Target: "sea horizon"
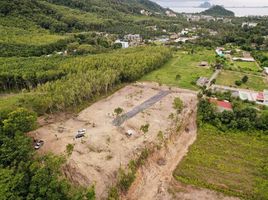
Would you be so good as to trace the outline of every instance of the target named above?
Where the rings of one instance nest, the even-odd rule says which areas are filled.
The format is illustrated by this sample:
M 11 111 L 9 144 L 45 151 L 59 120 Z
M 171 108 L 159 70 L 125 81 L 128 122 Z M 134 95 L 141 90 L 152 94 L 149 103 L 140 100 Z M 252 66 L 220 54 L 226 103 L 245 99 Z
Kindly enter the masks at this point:
M 268 16 L 268 7 L 267 5 L 255 6 L 249 5 L 251 6 L 239 5 L 222 5 L 227 9 L 233 11 L 237 17 L 256 16 Z M 194 2 L 190 1 L 190 2 L 179 3 L 171 1 L 166 1 L 168 2 L 162 1 L 156 1 L 158 4 L 166 8 L 168 8 L 178 13 L 199 13 L 209 8 L 203 8 L 199 7 L 200 3 L 201 2 Z

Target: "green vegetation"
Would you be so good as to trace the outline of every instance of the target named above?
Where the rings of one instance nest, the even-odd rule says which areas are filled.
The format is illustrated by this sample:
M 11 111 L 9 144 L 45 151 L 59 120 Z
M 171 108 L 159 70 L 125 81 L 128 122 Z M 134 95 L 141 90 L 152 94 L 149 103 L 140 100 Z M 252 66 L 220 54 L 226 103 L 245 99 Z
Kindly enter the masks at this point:
M 230 71 L 225 70 L 221 72 L 216 81 L 216 84 L 228 86 L 237 87 L 235 84 L 235 81 L 240 80 L 246 75 L 248 76 L 248 80 L 247 82 L 240 85 L 239 88 L 249 89 L 257 91 L 263 91 L 263 90 L 268 88 L 268 83 L 266 79 L 262 76 L 256 75 L 246 74 L 241 72 L 231 71 Z
M 147 124 L 141 126 L 140 129 L 145 135 L 149 130 L 150 124 L 147 123 Z
M 222 16 L 233 17 L 235 16 L 234 12 L 228 10 L 221 6 L 215 5 L 217 6 L 214 6 L 210 8 L 209 9 L 202 12 L 201 13 L 201 14 L 213 16 Z
M 123 113 L 123 109 L 121 107 L 117 107 L 119 108 L 114 109 L 114 113 L 118 116 Z
M 262 72 L 263 70 L 258 66 L 256 62 L 249 62 L 235 61 L 234 63 L 226 67 L 226 69 L 237 70 L 235 71 L 250 72 Z
M 181 113 L 181 112 L 183 108 L 183 101 L 178 97 L 176 97 L 173 102 L 173 107 L 177 112 L 178 114 Z
M 219 130 L 226 131 L 230 129 L 233 130 L 240 130 L 244 131 L 253 130 L 259 130 L 264 132 L 264 134 L 268 134 L 268 116 L 266 112 L 261 111 L 257 111 L 257 109 L 253 107 L 243 107 L 239 101 L 234 101 L 230 96 L 229 98 L 233 103 L 233 111 L 223 111 L 222 113 L 218 113 L 214 105 L 209 102 L 209 101 L 205 99 L 201 99 L 198 105 L 198 121 L 200 124 L 205 123 L 210 123 L 219 129 Z
M 74 197 L 78 195 L 81 197 L 80 199 L 86 198 L 92 191 L 85 192 L 87 191 L 84 189 L 76 189 L 72 186 L 61 176 L 60 167 L 64 161 L 63 158 L 50 155 L 40 156 L 35 155 L 32 145 L 33 141 L 24 134 L 27 132 L 33 130 L 36 126 L 36 114 L 25 109 L 20 108 L 10 112 L 1 112 L 0 120 L 0 172 L 1 176 L 0 183 L 0 191 L 2 199 L 27 199 L 31 200 L 38 199 L 75 199 Z M 92 200 L 95 198 L 87 198 Z
M 181 51 L 177 52 L 171 60 L 162 67 L 160 69 L 156 70 L 149 74 L 144 76 L 141 80 L 146 81 L 154 81 L 163 84 L 185 88 L 190 89 L 197 90 L 196 81 L 201 76 L 209 77 L 213 74 L 213 70 L 201 67 L 199 65 L 201 61 L 207 61 L 212 65 L 215 61 L 215 55 L 213 51 L 207 50 L 200 50 L 193 54 L 188 54 L 187 52 Z
M 125 50 L 123 50 L 109 54 L 104 55 L 78 57 L 63 65 L 63 69 L 69 74 L 61 79 L 41 85 L 28 94 L 21 99 L 21 104 L 36 111 L 40 114 L 47 112 L 66 110 L 69 107 L 75 107 L 85 101 L 91 99 L 99 94 L 107 93 L 111 89 L 121 82 L 128 82 L 136 80 L 148 72 L 160 67 L 162 65 L 170 58 L 171 52 L 168 48 L 154 47 L 142 47 Z
M 68 144 L 66 147 L 66 152 L 69 157 L 72 153 L 74 148 L 74 144 Z
M 199 127 L 197 142 L 191 147 L 189 152 L 174 172 L 174 177 L 181 182 L 211 189 L 230 195 L 238 196 L 247 199 L 267 199 L 268 192 L 267 183 L 267 166 L 268 140 L 267 136 L 258 137 L 258 132 L 251 132 L 245 133 L 230 131 L 222 132 L 210 125 L 205 124 Z

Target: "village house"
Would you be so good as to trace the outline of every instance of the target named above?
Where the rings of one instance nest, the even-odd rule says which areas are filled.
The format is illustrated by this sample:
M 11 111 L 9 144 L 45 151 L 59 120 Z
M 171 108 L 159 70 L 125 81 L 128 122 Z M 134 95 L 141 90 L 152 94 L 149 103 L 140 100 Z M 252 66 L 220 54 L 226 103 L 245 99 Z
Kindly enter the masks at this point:
M 177 15 L 173 12 L 169 10 L 168 10 L 165 12 L 168 17 L 177 17 Z
M 215 98 L 211 98 L 209 99 L 210 103 L 211 103 L 215 104 L 217 108 L 218 112 L 228 111 L 232 111 L 233 110 L 232 105 L 229 101 L 225 100 L 223 101 L 219 101 L 219 100 Z
M 249 22 L 243 22 L 242 25 L 242 27 L 246 27 L 245 26 L 252 28 L 257 26 L 258 24 L 259 23 Z
M 121 44 L 122 46 L 122 48 L 128 48 L 129 47 L 129 43 L 124 41 L 118 40 L 117 41 L 116 39 L 115 44 Z
M 143 15 L 149 16 L 153 14 L 152 13 L 143 9 L 144 10 L 142 10 L 139 12 Z
M 268 74 L 268 67 L 264 67 L 264 72 L 267 76 Z
M 222 47 L 217 47 L 215 51 L 216 52 L 218 56 L 223 57 L 224 57 L 224 53 L 223 52 L 225 49 Z
M 209 83 L 209 79 L 205 77 L 201 77 L 197 80 L 196 84 L 198 84 L 196 85 L 202 87 L 207 85 Z
M 129 35 L 125 35 L 124 38 L 125 41 L 128 41 L 130 46 L 134 46 L 139 45 L 142 41 L 142 39 L 140 35 L 138 34 L 127 34 Z

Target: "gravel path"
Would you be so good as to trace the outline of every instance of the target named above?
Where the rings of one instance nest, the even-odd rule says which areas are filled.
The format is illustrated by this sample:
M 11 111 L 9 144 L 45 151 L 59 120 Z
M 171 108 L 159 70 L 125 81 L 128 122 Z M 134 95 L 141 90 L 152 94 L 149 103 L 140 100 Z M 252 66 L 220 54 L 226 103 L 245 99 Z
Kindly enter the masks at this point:
M 138 106 L 137 106 L 130 111 L 120 116 L 113 120 L 113 125 L 117 126 L 121 126 L 125 121 L 133 117 L 139 113 L 150 107 L 159 101 L 166 96 L 172 92 L 169 91 L 160 91 L 159 93 L 147 100 Z

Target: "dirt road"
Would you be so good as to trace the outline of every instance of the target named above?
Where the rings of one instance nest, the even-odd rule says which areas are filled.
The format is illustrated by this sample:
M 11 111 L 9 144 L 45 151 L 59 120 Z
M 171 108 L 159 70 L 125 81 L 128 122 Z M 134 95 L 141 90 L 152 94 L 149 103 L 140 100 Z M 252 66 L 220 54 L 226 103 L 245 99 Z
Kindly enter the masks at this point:
M 127 194 L 122 199 L 129 200 L 146 200 L 169 199 L 168 188 L 171 181 L 173 177 L 172 174 L 177 165 L 181 160 L 187 153 L 189 147 L 195 140 L 197 135 L 196 118 L 196 106 L 197 100 L 194 100 L 194 102 L 190 102 L 187 110 L 184 111 L 184 121 L 181 128 L 182 131 L 179 133 L 174 133 L 169 140 L 166 146 L 159 151 L 155 152 L 149 159 L 145 166 L 138 171 L 136 180 L 129 190 Z M 189 130 L 185 131 L 186 126 Z

